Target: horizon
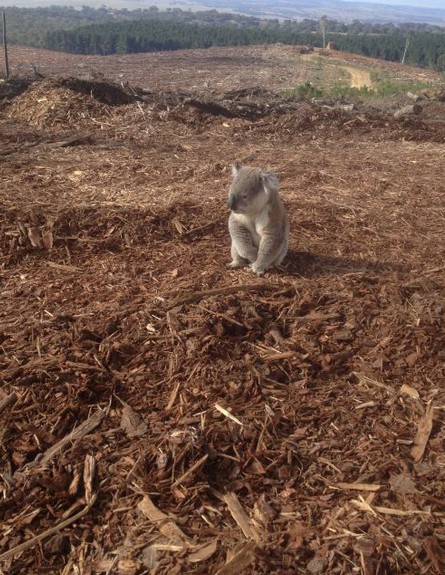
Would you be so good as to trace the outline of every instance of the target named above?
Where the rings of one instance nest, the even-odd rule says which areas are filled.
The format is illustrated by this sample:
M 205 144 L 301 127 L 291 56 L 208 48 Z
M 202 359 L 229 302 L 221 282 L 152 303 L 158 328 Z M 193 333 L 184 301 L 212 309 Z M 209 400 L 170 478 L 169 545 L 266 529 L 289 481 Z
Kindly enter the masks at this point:
M 199 0 L 196 0 L 196 5 L 192 0 L 188 6 L 186 2 L 181 2 L 173 0 L 166 0 L 157 2 L 150 0 L 143 1 L 139 0 L 116 0 L 100 1 L 88 3 L 112 8 L 120 5 L 122 9 L 131 4 L 133 7 L 127 9 L 132 10 L 137 9 L 136 6 L 142 9 L 157 6 L 160 10 L 172 7 L 187 10 L 203 10 L 205 1 L 201 4 Z M 418 8 L 428 8 L 445 10 L 445 4 L 443 0 L 404 0 L 338 0 L 339 4 L 373 4 L 400 7 L 406 6 Z M 51 5 L 56 6 L 71 6 L 75 8 L 87 4 L 82 0 L 0 0 L 0 8 L 13 7 L 25 7 L 30 8 L 47 6 Z M 224 8 L 222 7 L 216 10 L 224 13 Z M 214 7 L 208 5 L 208 10 L 215 9 Z M 183 5 L 182 8 L 178 4 Z
M 427 8 L 440 9 L 445 10 L 445 0 L 425 0 L 423 3 L 419 0 L 340 0 L 340 2 L 345 3 L 351 3 L 374 4 L 378 4 L 390 6 L 394 6 L 401 7 L 405 6 L 421 8 Z
M 301 0 L 274 0 L 266 7 L 262 5 L 254 9 L 250 0 L 90 0 L 88 7 L 97 10 L 102 7 L 118 10 L 126 9 L 130 12 L 140 9 L 148 9 L 152 6 L 156 6 L 159 10 L 178 9 L 185 12 L 208 11 L 215 10 L 220 13 L 228 13 L 233 12 L 259 18 L 287 18 L 297 21 L 307 18 L 316 20 L 323 14 L 327 15 L 329 19 L 344 22 L 349 22 L 356 20 L 363 22 L 391 22 L 397 24 L 404 22 L 428 23 L 445 27 L 445 9 L 444 0 L 384 0 L 309 0 L 307 3 Z M 5 9 L 15 7 L 19 9 L 46 8 L 53 6 L 65 7 L 79 10 L 86 5 L 85 0 L 0 0 L 0 7 Z

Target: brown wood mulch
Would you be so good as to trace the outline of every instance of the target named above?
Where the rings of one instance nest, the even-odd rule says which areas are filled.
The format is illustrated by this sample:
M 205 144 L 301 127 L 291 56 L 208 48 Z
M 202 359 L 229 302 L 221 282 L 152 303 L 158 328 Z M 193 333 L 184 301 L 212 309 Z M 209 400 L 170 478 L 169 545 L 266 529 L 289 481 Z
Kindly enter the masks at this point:
M 0 159 L 0 421 L 1 441 L 0 566 L 4 573 L 232 574 L 350 574 L 442 573 L 445 567 L 444 394 L 445 359 L 444 304 L 445 127 L 439 120 L 408 119 L 303 103 L 256 117 L 228 117 L 218 109 L 183 100 L 166 101 L 165 93 L 115 106 L 66 85 L 45 80 L 20 94 L 1 111 Z M 292 223 L 290 254 L 281 268 L 258 280 L 246 270 L 226 271 L 229 252 L 225 200 L 232 160 L 272 167 L 282 178 L 282 192 Z M 217 101 L 227 109 L 240 103 L 238 96 Z

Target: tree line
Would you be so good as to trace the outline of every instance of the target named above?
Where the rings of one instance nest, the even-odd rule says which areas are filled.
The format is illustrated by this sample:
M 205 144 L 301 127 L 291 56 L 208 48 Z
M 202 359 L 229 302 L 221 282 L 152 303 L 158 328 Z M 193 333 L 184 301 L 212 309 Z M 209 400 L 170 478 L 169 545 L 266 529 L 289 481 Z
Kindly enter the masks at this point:
M 145 52 L 228 46 L 238 46 L 284 42 L 290 44 L 296 44 L 307 41 L 314 40 L 311 33 L 292 34 L 282 31 L 253 28 L 237 28 L 225 26 L 219 26 L 177 23 L 154 20 L 104 24 L 100 24 L 77 28 L 73 30 L 61 30 L 48 33 L 44 40 L 44 47 L 49 49 L 72 53 L 105 55 L 117 53 L 128 53 Z
M 322 47 L 324 42 L 332 41 L 337 49 L 392 61 L 401 61 L 408 40 L 409 45 L 404 62 L 415 65 L 445 70 L 445 28 L 424 24 L 373 24 L 354 21 L 350 24 L 323 18 L 325 37 L 320 33 L 320 21 L 308 19 L 297 21 L 290 20 L 264 19 L 236 14 L 221 13 L 215 10 L 191 12 L 176 8 L 163 11 L 154 6 L 138 10 L 119 10 L 103 7 L 96 9 L 85 6 L 80 10 L 68 7 L 52 6 L 48 8 L 6 8 L 9 42 L 77 54 L 101 54 L 128 53 L 197 48 L 207 48 L 213 46 L 235 46 L 277 43 Z
M 96 9 L 85 5 L 80 9 L 64 6 L 51 6 L 47 7 L 26 8 L 10 7 L 2 8 L 6 15 L 8 26 L 8 34 L 10 42 L 38 47 L 43 45 L 47 32 L 58 30 L 68 30 L 83 26 L 116 22 L 151 20 L 190 24 L 224 26 L 239 28 L 252 28 L 292 32 L 317 32 L 319 28 L 319 21 L 315 19 L 292 20 L 264 19 L 240 14 L 219 12 L 215 10 L 194 11 L 177 8 L 161 10 L 154 6 L 134 10 L 110 8 L 105 6 Z M 348 23 L 326 18 L 326 27 L 331 33 L 354 34 L 378 34 L 405 35 L 410 32 L 414 33 L 429 32 L 445 33 L 445 28 L 425 23 L 401 23 L 403 24 L 361 22 L 357 20 Z
M 445 72 L 445 34 L 420 32 L 422 33 L 410 33 L 406 36 L 394 35 L 367 35 L 363 34 L 357 35 L 335 35 L 334 44 L 337 49 L 342 50 L 389 61 L 401 62 L 406 48 L 406 54 L 405 63 L 417 66 L 433 68 Z
M 98 24 L 72 30 L 59 30 L 46 33 L 43 47 L 53 50 L 81 54 L 100 54 L 131 53 L 186 49 L 278 43 L 319 47 L 323 46 L 323 35 L 318 32 L 294 32 L 283 29 L 239 28 L 220 26 L 176 23 L 165 21 L 149 20 L 145 21 Z M 399 34 L 341 34 L 332 32 L 326 34 L 325 41 L 332 41 L 336 49 L 352 52 L 375 58 L 391 61 L 401 61 L 406 47 L 407 37 Z M 405 63 L 414 65 L 444 70 L 445 62 L 445 33 L 419 32 L 409 34 Z

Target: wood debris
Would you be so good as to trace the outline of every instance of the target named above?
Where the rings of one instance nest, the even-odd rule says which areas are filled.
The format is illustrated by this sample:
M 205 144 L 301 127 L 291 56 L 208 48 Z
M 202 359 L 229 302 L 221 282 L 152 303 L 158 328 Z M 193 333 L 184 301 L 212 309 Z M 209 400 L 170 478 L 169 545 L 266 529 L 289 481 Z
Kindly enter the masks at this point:
M 176 544 L 183 545 L 189 542 L 189 537 L 183 533 L 183 531 L 178 527 L 174 521 L 156 507 L 148 495 L 147 495 L 138 503 L 138 508 L 148 519 L 156 524 L 163 535 L 170 541 Z
M 433 426 L 433 404 L 429 403 L 426 408 L 425 413 L 419 420 L 416 435 L 414 439 L 414 446 L 411 451 L 411 455 L 415 462 L 419 462 L 423 457 Z
M 422 98 L 422 113 L 393 118 L 394 111 L 414 102 L 406 94 L 380 101 L 309 102 L 282 94 L 304 82 L 312 64 L 294 46 L 257 46 L 110 57 L 67 56 L 10 46 L 15 78 L 32 62 L 44 65 L 45 79 L 20 85 L 11 80 L 18 96 L 7 96 L 0 110 L 0 384 L 0 571 L 60 575 L 83 573 L 235 575 L 362 573 L 368 575 L 442 572 L 443 568 L 444 366 L 445 245 L 444 240 L 445 101 Z M 230 253 L 226 199 L 231 164 L 237 159 L 276 170 L 291 221 L 290 251 L 282 266 L 258 280 L 247 269 L 227 270 Z M 354 67 L 353 57 L 332 52 L 318 55 L 333 83 L 338 81 L 338 66 Z M 389 68 L 411 81 L 428 73 L 395 64 Z M 68 66 L 83 77 L 61 78 Z M 111 80 L 93 78 L 102 69 Z

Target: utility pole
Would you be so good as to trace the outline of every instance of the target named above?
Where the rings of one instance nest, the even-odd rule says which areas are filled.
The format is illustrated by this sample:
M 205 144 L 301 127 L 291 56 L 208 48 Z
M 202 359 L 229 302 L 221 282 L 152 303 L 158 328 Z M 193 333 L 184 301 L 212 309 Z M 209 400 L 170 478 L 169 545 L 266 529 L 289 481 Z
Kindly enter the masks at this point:
M 5 12 L 4 10 L 2 15 L 3 25 L 3 43 L 4 47 L 5 67 L 5 74 L 7 80 L 9 77 L 9 66 L 8 55 L 7 46 L 6 25 L 6 17 Z
M 321 17 L 319 21 L 319 26 L 321 30 L 322 34 L 322 38 L 323 50 L 325 49 L 326 45 L 326 31 L 327 19 L 327 15 L 326 17 L 325 15 Z
M 405 59 L 409 45 L 409 34 L 406 39 L 406 41 L 403 56 L 401 62 L 403 65 L 405 61 Z

